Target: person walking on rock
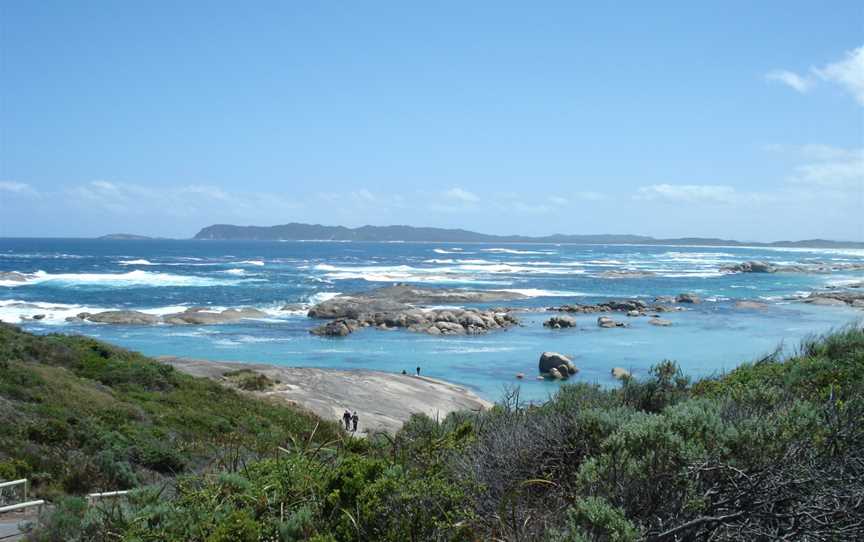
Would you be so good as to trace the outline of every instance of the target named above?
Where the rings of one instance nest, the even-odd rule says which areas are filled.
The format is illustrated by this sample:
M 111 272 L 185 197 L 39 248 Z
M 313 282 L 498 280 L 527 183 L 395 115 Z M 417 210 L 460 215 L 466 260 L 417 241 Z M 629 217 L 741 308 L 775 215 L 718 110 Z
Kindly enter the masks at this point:
M 358 423 L 359 419 L 357 412 L 355 411 L 351 417 L 351 419 L 353 426 L 352 432 L 356 432 L 357 430 Z
M 351 414 L 348 409 L 346 409 L 343 414 L 342 418 L 345 426 L 346 431 L 350 430 L 350 423 L 352 418 Z

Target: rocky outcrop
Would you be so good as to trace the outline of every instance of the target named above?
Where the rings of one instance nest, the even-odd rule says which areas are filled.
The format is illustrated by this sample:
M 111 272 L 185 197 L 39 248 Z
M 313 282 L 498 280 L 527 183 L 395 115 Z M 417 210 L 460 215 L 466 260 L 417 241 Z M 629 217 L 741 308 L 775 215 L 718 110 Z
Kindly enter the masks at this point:
M 95 313 L 83 312 L 74 317 L 69 317 L 66 321 L 86 321 L 96 323 L 123 325 L 153 325 L 157 324 L 180 325 L 206 325 L 232 323 L 245 319 L 261 318 L 266 317 L 266 313 L 253 308 L 232 308 L 221 311 L 213 311 L 203 307 L 194 307 L 182 312 L 160 316 L 132 310 L 114 310 Z
M 720 268 L 722 271 L 734 273 L 773 273 L 777 271 L 777 267 L 767 262 L 761 261 L 749 261 Z
M 404 310 L 406 306 L 426 306 L 473 303 L 490 303 L 513 300 L 524 299 L 525 295 L 514 292 L 490 290 L 476 290 L 421 288 L 405 285 L 379 288 L 365 292 L 347 295 L 340 295 L 318 304 L 310 309 L 309 316 L 315 318 L 331 318 L 348 317 L 352 313 L 357 314 L 375 312 L 390 312 Z
M 361 327 L 356 320 L 338 319 L 317 327 L 309 331 L 314 335 L 336 337 L 343 337 L 348 335 L 360 327 Z
M 827 291 L 812 292 L 808 297 L 804 299 L 805 303 L 818 305 L 831 306 L 848 306 L 858 308 L 864 308 L 864 292 L 860 291 L 843 291 L 831 290 Z
M 624 300 L 611 300 L 596 304 L 570 304 L 557 307 L 550 307 L 546 310 L 553 311 L 575 313 L 619 312 L 623 312 L 627 313 L 634 311 L 642 312 L 649 309 L 648 305 L 643 301 L 636 299 L 628 299 Z
M 732 273 L 826 273 L 841 271 L 851 271 L 864 269 L 864 264 L 860 263 L 816 262 L 812 262 L 789 265 L 778 265 L 763 261 L 749 261 L 723 267 L 721 271 Z
M 630 371 L 620 367 L 616 367 L 611 370 L 611 374 L 615 379 L 620 380 L 624 380 L 628 379 L 632 377 Z
M 538 365 L 538 369 L 541 375 L 549 378 L 558 379 L 566 379 L 570 376 L 576 374 L 578 370 L 570 358 L 562 354 L 555 352 L 543 352 L 540 357 Z
M 91 322 L 98 323 L 128 325 L 151 325 L 160 323 L 161 319 L 157 316 L 138 311 L 124 310 L 113 310 L 111 311 L 106 311 L 93 314 L 85 312 L 78 314 L 75 318 Z
M 21 282 L 25 282 L 35 277 L 35 275 L 22 273 L 14 271 L 10 272 L 0 272 L 0 281 Z
M 672 325 L 672 321 L 656 317 L 651 317 L 648 321 L 651 325 L 663 327 L 667 327 Z
M 341 295 L 316 305 L 308 311 L 308 317 L 335 320 L 339 325 L 324 324 L 311 330 L 314 335 L 344 336 L 359 328 L 374 327 L 381 329 L 403 329 L 435 335 L 474 335 L 507 328 L 517 324 L 518 320 L 508 311 L 498 309 L 424 308 L 420 305 L 438 305 L 459 302 L 491 302 L 525 297 L 520 294 L 498 291 L 474 291 L 450 289 L 425 289 L 401 285 L 353 295 Z
M 735 303 L 735 308 L 749 310 L 764 310 L 768 308 L 768 305 L 765 303 L 754 301 L 746 300 L 742 300 Z
M 329 336 L 344 336 L 360 328 L 373 327 L 380 329 L 406 329 L 413 332 L 420 332 L 435 335 L 474 335 L 507 328 L 518 324 L 518 320 L 510 314 L 490 310 L 470 309 L 419 309 L 402 306 L 383 312 L 364 312 L 353 307 L 343 316 L 338 317 L 333 321 L 310 330 L 311 334 Z
M 598 326 L 602 328 L 627 327 L 628 327 L 628 324 L 621 322 L 616 321 L 611 318 L 604 316 L 600 316 L 602 317 L 598 317 L 597 322 Z
M 243 308 L 231 308 L 218 312 L 209 311 L 205 308 L 190 308 L 183 312 L 166 315 L 162 318 L 162 322 L 166 324 L 182 325 L 186 324 L 201 325 L 221 324 L 234 322 L 245 319 L 253 319 L 264 318 L 268 314 L 253 308 L 245 307 Z
M 542 324 L 547 328 L 555 329 L 576 328 L 577 324 L 575 319 L 569 316 L 563 315 L 559 316 L 554 316 Z
M 701 299 L 696 295 L 692 293 L 681 293 L 675 297 L 675 303 L 697 304 L 701 303 Z

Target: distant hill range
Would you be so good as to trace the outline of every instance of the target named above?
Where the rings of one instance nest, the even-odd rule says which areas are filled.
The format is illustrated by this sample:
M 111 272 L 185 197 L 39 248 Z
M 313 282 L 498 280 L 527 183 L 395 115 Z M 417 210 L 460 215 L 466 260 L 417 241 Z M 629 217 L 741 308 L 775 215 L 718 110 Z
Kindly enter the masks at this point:
M 796 241 L 780 241 L 768 243 L 746 242 L 714 238 L 702 238 L 696 237 L 661 239 L 646 236 L 606 234 L 598 235 L 569 235 L 559 234 L 537 237 L 514 235 L 491 235 L 460 229 L 449 229 L 398 225 L 392 226 L 366 226 L 355 228 L 294 223 L 266 227 L 258 226 L 242 226 L 221 224 L 205 227 L 194 236 L 196 240 L 328 241 L 383 242 L 446 242 L 469 243 L 561 243 L 584 244 L 618 244 L 740 246 L 839 248 L 864 248 L 864 243 L 835 241 L 816 239 Z
M 102 240 L 151 240 L 155 238 L 141 235 L 122 233 L 113 233 L 97 237 L 97 239 Z

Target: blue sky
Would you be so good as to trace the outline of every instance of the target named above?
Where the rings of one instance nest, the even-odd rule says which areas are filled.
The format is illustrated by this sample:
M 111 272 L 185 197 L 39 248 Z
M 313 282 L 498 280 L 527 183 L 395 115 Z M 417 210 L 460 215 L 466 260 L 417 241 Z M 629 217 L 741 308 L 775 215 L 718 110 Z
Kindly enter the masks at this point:
M 864 241 L 864 4 L 857 2 L 444 2 L 38 2 L 7 0 L 0 4 L 0 236 L 87 236 L 119 231 L 186 238 L 210 223 L 273 224 L 297 221 L 354 226 L 396 224 L 461 227 L 493 233 L 634 233 L 661 236 L 707 235 L 758 241 L 818 237 Z

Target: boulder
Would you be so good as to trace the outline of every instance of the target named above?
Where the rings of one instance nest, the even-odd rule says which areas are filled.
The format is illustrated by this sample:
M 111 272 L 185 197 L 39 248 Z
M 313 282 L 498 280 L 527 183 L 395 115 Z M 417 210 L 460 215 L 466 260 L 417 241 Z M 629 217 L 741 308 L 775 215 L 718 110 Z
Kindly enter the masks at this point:
M 27 274 L 14 271 L 10 272 L 4 272 L 0 271 L 0 281 L 21 282 L 25 282 L 37 276 L 32 274 Z
M 599 327 L 604 328 L 625 327 L 628 325 L 624 323 L 616 321 L 611 318 L 604 316 L 600 316 L 602 317 L 598 317 L 597 323 Z
M 692 293 L 683 293 L 676 296 L 675 301 L 676 303 L 680 303 L 695 304 L 701 303 L 701 299 L 696 295 Z
M 165 315 L 162 319 L 163 323 L 175 325 L 206 325 L 230 323 L 245 319 L 266 317 L 267 314 L 256 309 L 247 307 L 237 309 L 231 308 L 221 311 L 213 311 L 200 307 L 192 307 L 183 312 Z
M 615 379 L 619 380 L 623 380 L 628 379 L 632 377 L 630 371 L 620 367 L 615 367 L 611 369 L 611 374 Z
M 457 301 L 491 301 L 504 298 L 524 297 L 508 292 L 459 290 L 455 289 L 423 289 L 403 285 L 376 289 L 366 293 L 338 296 L 315 305 L 308 312 L 308 316 L 314 318 L 350 319 L 362 326 L 374 326 L 380 329 L 405 329 L 415 332 L 423 332 L 435 335 L 473 335 L 517 325 L 518 321 L 513 315 L 499 310 L 422 308 L 408 303 L 412 302 L 420 304 L 430 302 L 441 303 Z
M 436 322 L 434 327 L 437 327 L 441 334 L 465 334 L 465 328 L 461 324 L 449 322 Z
M 649 323 L 656 326 L 667 327 L 672 325 L 672 322 L 670 320 L 654 317 L 656 318 L 653 318 L 649 319 Z
M 600 304 L 607 307 L 612 311 L 626 312 L 633 311 L 639 311 L 644 310 L 647 306 L 643 301 L 634 299 L 629 300 L 614 300 Z
M 748 261 L 722 268 L 722 271 L 742 273 L 773 273 L 779 269 L 772 264 L 762 261 Z
M 576 320 L 569 316 L 564 315 L 560 316 L 554 316 L 545 322 L 542 326 L 554 329 L 571 328 L 576 328 L 577 326 Z
M 81 313 L 79 316 L 85 315 L 84 319 L 91 322 L 111 324 L 130 325 L 151 325 L 159 323 L 162 320 L 157 316 L 138 311 L 126 310 L 113 310 L 93 314 L 89 313 Z
M 558 372 L 565 377 L 578 372 L 578 370 L 570 358 L 562 354 L 555 352 L 543 352 L 540 357 L 538 367 L 540 374 L 552 373 L 553 370 Z
M 752 310 L 763 310 L 768 308 L 768 305 L 765 303 L 754 301 L 744 300 L 735 302 L 735 308 L 741 309 Z
M 352 326 L 350 325 L 348 321 L 339 319 L 332 321 L 317 327 L 310 330 L 311 334 L 320 336 L 343 337 L 348 335 L 353 332 Z
M 556 368 L 552 368 L 548 373 L 548 375 L 552 378 L 556 380 L 561 380 L 565 378 L 560 371 Z
M 805 303 L 822 306 L 845 306 L 848 304 L 844 301 L 839 299 L 827 297 L 814 297 L 803 300 Z
M 638 310 L 630 310 L 632 311 L 628 311 L 626 315 L 629 317 L 639 317 L 644 315 L 645 314 Z

